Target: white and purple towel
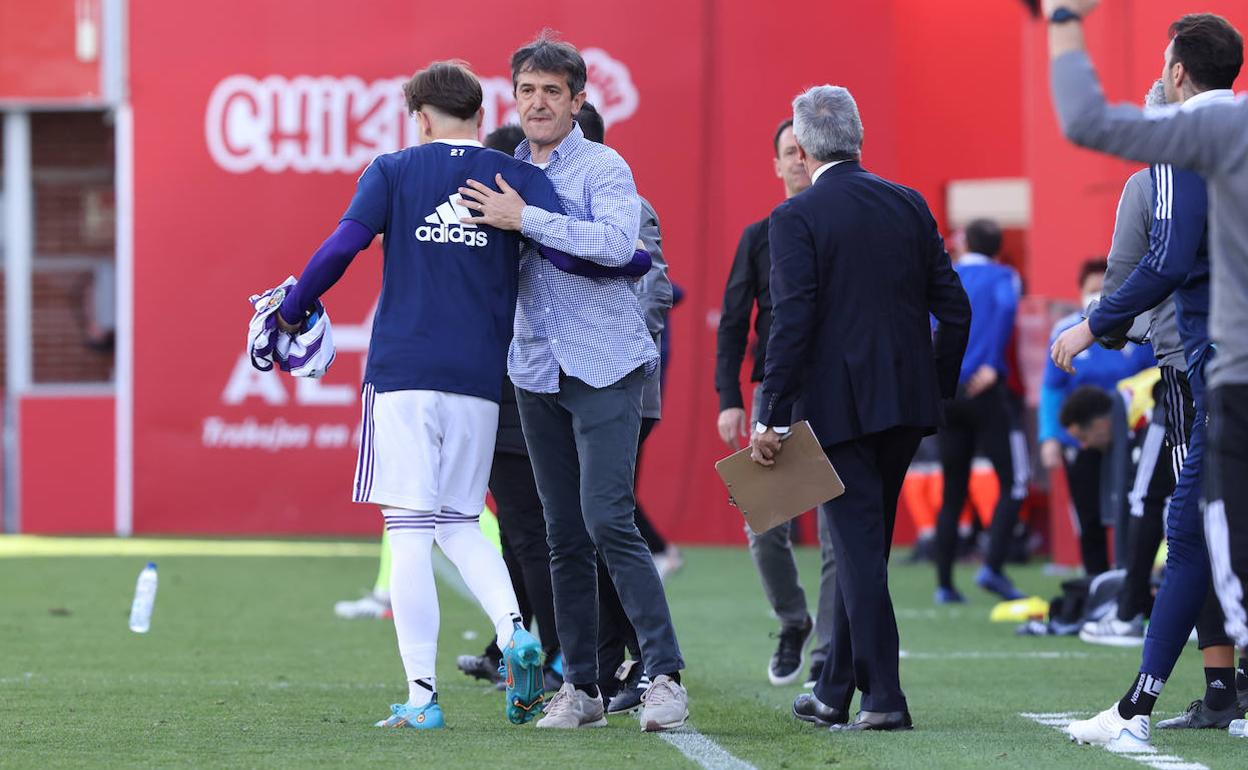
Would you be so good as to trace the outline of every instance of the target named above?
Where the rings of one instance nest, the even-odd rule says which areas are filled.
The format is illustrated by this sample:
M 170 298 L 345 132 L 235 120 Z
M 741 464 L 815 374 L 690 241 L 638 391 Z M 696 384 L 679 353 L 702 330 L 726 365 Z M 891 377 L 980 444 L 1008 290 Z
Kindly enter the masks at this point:
M 258 370 L 270 371 L 276 363 L 279 369 L 298 377 L 321 378 L 334 360 L 336 351 L 333 343 L 331 322 L 322 304 L 317 300 L 313 313 L 301 324 L 301 331 L 294 335 L 284 332 L 278 327 L 276 314 L 288 292 L 294 287 L 296 280 L 292 275 L 276 287 L 249 297 L 255 312 L 249 324 L 248 345 L 252 365 Z

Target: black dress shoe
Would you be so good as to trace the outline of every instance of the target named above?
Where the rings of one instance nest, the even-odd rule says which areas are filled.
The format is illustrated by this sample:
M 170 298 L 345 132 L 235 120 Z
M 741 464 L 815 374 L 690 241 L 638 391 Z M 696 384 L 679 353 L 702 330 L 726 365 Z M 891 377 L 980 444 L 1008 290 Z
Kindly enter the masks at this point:
M 848 720 L 847 714 L 839 709 L 825 705 L 812 694 L 805 693 L 800 695 L 795 699 L 792 709 L 794 716 L 800 720 L 822 726 L 833 726 L 845 724 Z
M 830 729 L 835 730 L 850 730 L 854 731 L 871 730 L 889 731 L 914 729 L 911 716 L 907 710 L 892 712 L 880 712 L 860 711 L 855 722 L 848 724 L 833 724 Z
M 1243 717 L 1244 711 L 1234 704 L 1225 709 L 1219 710 L 1210 709 L 1202 700 L 1195 700 L 1189 706 L 1184 713 L 1174 718 L 1160 721 L 1155 724 L 1158 729 L 1211 729 L 1226 730 L 1232 721 Z

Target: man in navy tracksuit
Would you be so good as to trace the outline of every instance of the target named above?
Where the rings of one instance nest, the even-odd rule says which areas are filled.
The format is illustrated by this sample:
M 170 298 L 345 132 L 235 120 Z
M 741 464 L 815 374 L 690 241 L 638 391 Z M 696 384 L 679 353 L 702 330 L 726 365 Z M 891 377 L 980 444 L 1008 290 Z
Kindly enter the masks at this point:
M 1177 325 L 1188 367 L 1187 375 L 1196 409 L 1187 454 L 1167 510 L 1166 527 L 1168 547 L 1165 575 L 1155 603 L 1147 633 L 1139 672 L 1122 701 L 1090 719 L 1073 722 L 1068 729 L 1073 738 L 1082 742 L 1109 743 L 1128 733 L 1136 742 L 1148 743 L 1152 710 L 1195 625 L 1211 583 L 1200 496 L 1207 415 L 1205 399 L 1205 370 L 1215 354 L 1209 340 L 1209 250 L 1207 226 L 1208 197 L 1204 180 L 1194 172 L 1159 164 L 1150 169 L 1155 193 L 1149 251 L 1123 285 L 1100 303 L 1084 322 L 1063 333 L 1053 345 L 1053 362 L 1071 372 L 1073 357 L 1089 346 L 1094 338 L 1114 331 L 1174 293 Z M 1230 89 L 1220 88 L 1201 92 L 1185 100 L 1183 110 L 1234 97 Z M 1233 682 L 1233 669 L 1226 670 L 1224 681 Z M 1226 712 L 1234 710 L 1234 689 Z
M 1009 544 L 1026 491 L 1026 476 L 1010 442 L 1011 420 L 1005 389 L 1006 349 L 1013 331 L 1021 284 L 1015 270 L 994 260 L 1002 241 L 1000 226 L 989 220 L 975 220 L 965 228 L 967 251 L 954 265 L 973 308 L 969 343 L 962 364 L 957 397 L 946 408 L 946 423 L 938 435 L 944 484 L 943 499 L 937 525 L 937 603 L 960 603 L 966 601 L 953 585 L 952 568 L 956 556 L 958 520 L 965 504 L 972 462 L 977 448 L 991 460 L 998 478 L 1000 493 L 991 524 L 989 545 L 984 564 L 976 578 L 977 584 L 1010 600 L 1023 597 L 1002 571 Z

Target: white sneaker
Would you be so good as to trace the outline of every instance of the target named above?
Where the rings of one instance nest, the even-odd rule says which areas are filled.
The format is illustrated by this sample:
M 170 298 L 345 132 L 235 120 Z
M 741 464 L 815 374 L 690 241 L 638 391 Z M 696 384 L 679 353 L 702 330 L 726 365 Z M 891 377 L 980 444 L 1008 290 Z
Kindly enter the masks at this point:
M 583 727 L 602 727 L 607 725 L 601 696 L 594 698 L 575 688 L 572 683 L 566 681 L 545 707 L 545 714 L 535 725 L 539 728 L 572 729 Z
M 360 619 L 365 618 L 376 619 L 393 617 L 390 601 L 379 598 L 372 592 L 357 600 L 347 600 L 336 602 L 334 606 L 334 612 L 337 617 L 348 619 Z
M 1145 632 L 1142 616 L 1138 616 L 1130 621 L 1121 621 L 1112 613 L 1098 621 L 1090 621 L 1084 624 L 1079 633 L 1080 639 L 1088 643 L 1118 647 L 1127 647 L 1142 646 L 1144 642 Z
M 1112 751 L 1144 751 L 1150 749 L 1150 718 L 1146 715 L 1138 715 L 1129 719 L 1121 717 L 1116 703 L 1109 708 L 1090 719 L 1071 722 L 1066 729 L 1072 741 L 1081 744 L 1091 744 L 1103 746 Z
M 660 675 L 654 678 L 650 686 L 642 696 L 643 707 L 640 718 L 640 723 L 644 732 L 656 732 L 678 728 L 684 725 L 688 718 L 688 695 L 685 688 L 666 675 Z

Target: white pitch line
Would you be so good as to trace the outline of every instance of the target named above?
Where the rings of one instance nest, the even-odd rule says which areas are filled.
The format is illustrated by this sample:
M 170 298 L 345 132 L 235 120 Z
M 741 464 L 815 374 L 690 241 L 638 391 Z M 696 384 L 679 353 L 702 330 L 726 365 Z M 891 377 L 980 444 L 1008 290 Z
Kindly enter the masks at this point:
M 1211 770 L 1206 765 L 1190 761 L 1175 755 L 1161 755 L 1155 747 L 1149 746 L 1116 750 L 1105 746 L 1108 752 L 1124 759 L 1131 760 L 1156 770 Z M 1087 715 L 1073 712 L 1033 713 L 1023 712 L 1020 716 L 1066 734 L 1066 726 L 1074 717 Z
M 31 672 L 26 672 L 23 676 L 4 677 L 0 677 L 0 685 L 17 684 L 29 684 L 35 675 Z
M 677 749 L 689 760 L 705 770 L 758 770 L 755 766 L 735 756 L 711 739 L 705 736 L 691 726 L 687 725 L 677 730 L 658 733 L 660 738 Z

